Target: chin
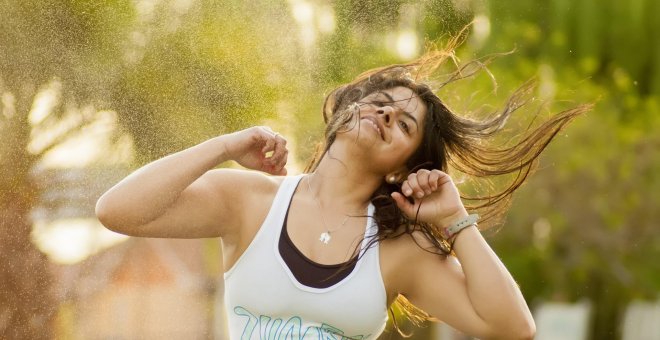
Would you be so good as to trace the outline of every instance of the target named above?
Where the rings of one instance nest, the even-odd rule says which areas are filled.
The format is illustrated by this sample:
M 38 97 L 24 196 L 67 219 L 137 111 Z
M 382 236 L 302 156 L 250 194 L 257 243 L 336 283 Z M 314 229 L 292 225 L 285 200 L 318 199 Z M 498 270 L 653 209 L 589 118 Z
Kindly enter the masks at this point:
M 337 134 L 336 142 L 341 140 L 341 141 L 349 144 L 353 144 L 357 149 L 366 150 L 370 150 L 376 146 L 383 141 L 377 134 L 370 131 L 359 130 L 357 126 L 349 131 Z M 362 127 L 363 130 L 366 127 Z

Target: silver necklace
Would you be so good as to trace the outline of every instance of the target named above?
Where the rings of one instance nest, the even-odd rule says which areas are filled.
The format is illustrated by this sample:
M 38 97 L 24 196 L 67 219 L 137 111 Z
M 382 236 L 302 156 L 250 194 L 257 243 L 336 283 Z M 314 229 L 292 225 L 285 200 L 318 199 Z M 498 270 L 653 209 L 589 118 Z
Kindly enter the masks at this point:
M 307 179 L 307 183 L 308 189 L 314 200 L 315 201 L 320 212 L 322 222 L 326 230 L 320 234 L 319 241 L 327 245 L 331 240 L 331 233 L 332 233 L 340 229 L 345 225 L 347 221 L 350 216 L 346 215 L 339 227 L 335 228 L 334 230 L 330 230 L 326 224 L 322 208 L 318 199 L 311 189 L 310 178 L 308 175 Z

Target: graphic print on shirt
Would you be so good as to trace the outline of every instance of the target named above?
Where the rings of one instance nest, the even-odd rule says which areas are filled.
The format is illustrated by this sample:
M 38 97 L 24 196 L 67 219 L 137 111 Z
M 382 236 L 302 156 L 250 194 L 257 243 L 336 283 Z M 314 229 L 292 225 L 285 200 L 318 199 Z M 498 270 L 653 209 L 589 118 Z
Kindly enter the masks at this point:
M 239 316 L 245 317 L 245 325 L 241 336 L 241 340 L 249 340 L 253 339 L 266 340 L 301 340 L 305 339 L 334 340 L 361 340 L 369 337 L 364 335 L 348 336 L 341 330 L 325 323 L 320 326 L 308 326 L 303 332 L 302 328 L 303 320 L 297 316 L 292 317 L 285 321 L 280 318 L 272 319 L 274 318 L 264 315 L 256 316 L 243 307 L 239 306 L 234 308 L 234 313 Z

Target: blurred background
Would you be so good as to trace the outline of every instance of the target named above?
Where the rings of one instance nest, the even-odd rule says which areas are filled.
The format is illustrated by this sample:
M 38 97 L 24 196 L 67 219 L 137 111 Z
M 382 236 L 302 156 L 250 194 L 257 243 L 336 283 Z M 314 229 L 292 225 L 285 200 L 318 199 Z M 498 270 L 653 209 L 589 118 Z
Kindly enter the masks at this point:
M 595 103 L 595 109 L 564 130 L 543 154 L 537 171 L 516 195 L 505 224 L 487 238 L 517 280 L 536 318 L 539 339 L 660 339 L 660 207 L 660 20 L 660 0 L 547 0 L 543 1 L 483 0 L 274 0 L 270 1 L 152 0 L 82 1 L 78 0 L 0 1 L 0 339 L 226 339 L 222 307 L 222 251 L 218 239 L 178 240 L 127 238 L 104 229 L 94 217 L 94 203 L 101 193 L 136 167 L 218 135 L 257 124 L 269 125 L 289 139 L 291 175 L 301 172 L 323 132 L 320 110 L 324 93 L 370 68 L 413 60 L 430 44 L 441 44 L 473 20 L 468 40 L 456 53 L 464 62 L 487 54 L 516 50 L 492 63 L 487 73 L 453 84 L 439 94 L 457 113 L 471 114 L 501 108 L 509 93 L 533 77 L 539 84 L 528 110 L 516 114 L 510 131 L 516 131 L 559 110 L 582 103 Z M 462 339 L 466 337 L 442 325 L 411 326 L 398 316 L 404 332 L 413 332 L 412 339 Z M 389 326 L 382 339 L 398 339 Z

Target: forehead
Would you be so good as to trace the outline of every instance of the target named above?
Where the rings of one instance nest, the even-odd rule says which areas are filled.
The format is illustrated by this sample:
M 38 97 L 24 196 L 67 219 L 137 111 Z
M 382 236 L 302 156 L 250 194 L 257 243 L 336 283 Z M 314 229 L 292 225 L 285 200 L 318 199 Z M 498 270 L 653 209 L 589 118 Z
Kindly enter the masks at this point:
M 366 96 L 364 100 L 378 100 L 385 101 L 406 111 L 420 118 L 422 118 L 426 110 L 426 105 L 418 96 L 414 91 L 406 87 L 400 86 L 376 91 Z

